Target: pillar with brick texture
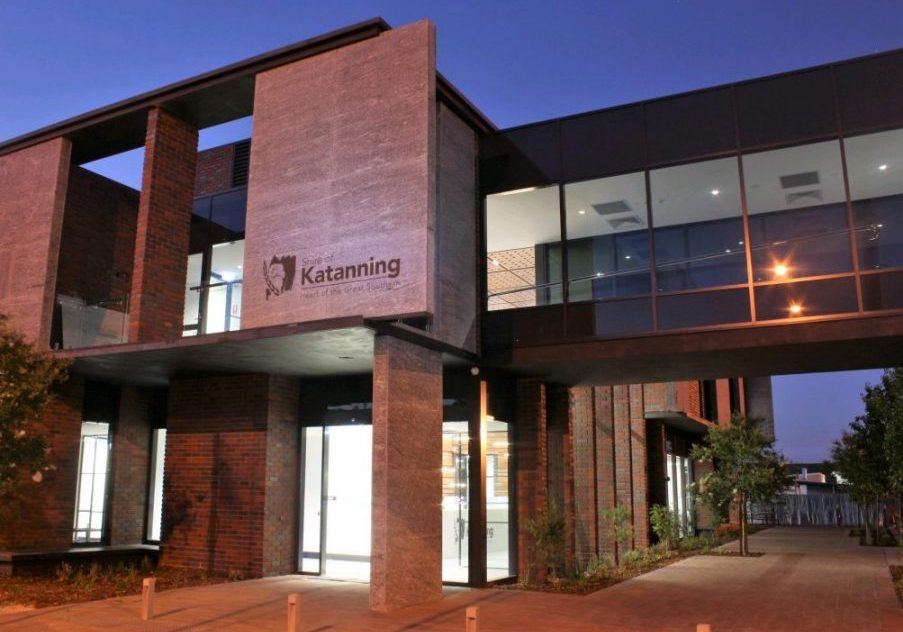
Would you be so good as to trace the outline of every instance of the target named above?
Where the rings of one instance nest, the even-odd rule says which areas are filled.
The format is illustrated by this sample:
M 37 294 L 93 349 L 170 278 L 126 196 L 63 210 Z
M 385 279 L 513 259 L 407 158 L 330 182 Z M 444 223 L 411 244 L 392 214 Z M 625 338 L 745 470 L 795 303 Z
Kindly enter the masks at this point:
M 532 567 L 532 541 L 525 528 L 526 523 L 548 508 L 548 470 L 547 447 L 546 386 L 540 380 L 524 379 L 517 382 L 517 422 L 515 426 L 515 439 L 514 452 L 517 465 L 516 477 L 518 576 L 522 578 L 526 578 Z
M 376 336 L 374 346 L 373 391 L 373 446 L 371 564 L 370 606 L 374 611 L 386 611 L 441 597 L 441 484 L 442 366 L 440 353 L 390 336 Z
M 198 132 L 196 127 L 159 108 L 152 108 L 148 114 L 142 184 L 140 196 L 129 311 L 129 342 L 141 342 L 175 340 L 182 336 L 185 283 L 191 216 L 194 193 Z

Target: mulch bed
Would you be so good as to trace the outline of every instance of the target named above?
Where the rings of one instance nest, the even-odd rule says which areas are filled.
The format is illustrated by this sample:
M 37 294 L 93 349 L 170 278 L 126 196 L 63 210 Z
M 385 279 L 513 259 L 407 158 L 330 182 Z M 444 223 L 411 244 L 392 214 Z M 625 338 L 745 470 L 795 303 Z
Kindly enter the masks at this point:
M 97 568 L 58 574 L 59 576 L 0 577 L 0 611 L 15 606 L 43 607 L 140 594 L 144 577 L 156 577 L 155 591 L 193 586 L 224 583 L 238 578 L 214 576 L 195 570 L 168 568 L 159 568 L 151 572 L 141 573 L 137 569 L 115 568 Z
M 529 584 L 521 582 L 502 584 L 495 584 L 491 587 L 502 590 L 525 590 L 539 592 L 546 592 L 584 596 L 675 563 L 685 559 L 699 555 L 722 557 L 740 557 L 739 552 L 733 551 L 707 550 L 694 550 L 696 551 L 673 552 L 671 557 L 648 563 L 620 567 L 611 569 L 607 575 L 576 579 L 561 579 L 557 581 L 547 581 L 541 584 Z M 747 557 L 759 557 L 764 554 L 760 552 L 749 553 Z
M 890 566 L 890 571 L 898 599 L 903 608 L 903 566 Z

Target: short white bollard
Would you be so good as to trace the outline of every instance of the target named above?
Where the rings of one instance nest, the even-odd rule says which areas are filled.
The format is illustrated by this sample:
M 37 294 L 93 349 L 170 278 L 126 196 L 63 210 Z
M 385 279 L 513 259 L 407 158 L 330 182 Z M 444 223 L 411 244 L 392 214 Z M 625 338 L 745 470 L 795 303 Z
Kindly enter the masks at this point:
M 153 602 L 155 586 L 155 578 L 144 578 L 142 584 L 142 604 L 141 617 L 143 621 L 147 621 L 151 619 L 153 615 Z
M 708 624 L 703 624 L 701 623 L 696 625 L 696 632 L 711 632 L 711 626 Z
M 465 628 L 465 632 L 478 632 L 478 607 L 466 607 L 466 616 L 465 620 L 466 624 Z
M 300 597 L 296 594 L 292 594 L 288 596 L 288 617 L 287 628 L 288 632 L 300 632 L 301 628 Z

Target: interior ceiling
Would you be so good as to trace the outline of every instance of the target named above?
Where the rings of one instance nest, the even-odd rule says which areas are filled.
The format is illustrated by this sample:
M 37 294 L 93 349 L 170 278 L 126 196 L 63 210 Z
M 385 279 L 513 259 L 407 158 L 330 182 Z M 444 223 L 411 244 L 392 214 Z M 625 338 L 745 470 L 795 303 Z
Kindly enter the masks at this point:
M 827 142 L 744 155 L 743 163 L 749 213 L 760 213 L 839 202 L 845 200 L 839 141 Z M 740 215 L 739 177 L 735 158 L 731 157 L 654 170 L 650 173 L 654 226 L 672 226 Z M 567 230 L 569 239 L 637 230 L 646 227 L 647 218 L 644 177 L 642 172 L 569 184 L 565 188 Z M 560 238 L 557 186 L 487 196 L 487 251 L 496 252 L 556 241 Z M 903 129 L 845 139 L 845 145 L 852 199 L 862 199 L 903 193 Z M 787 176 L 817 173 L 818 183 L 787 187 Z M 643 223 L 629 222 L 618 224 L 617 219 L 636 217 Z M 603 216 L 597 210 L 601 205 L 606 212 Z M 623 210 L 618 212 L 614 205 L 619 204 Z

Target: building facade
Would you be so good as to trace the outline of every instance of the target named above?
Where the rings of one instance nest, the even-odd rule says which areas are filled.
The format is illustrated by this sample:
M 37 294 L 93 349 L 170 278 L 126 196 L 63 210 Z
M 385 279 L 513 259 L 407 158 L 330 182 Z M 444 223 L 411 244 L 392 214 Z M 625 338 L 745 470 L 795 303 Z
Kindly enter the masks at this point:
M 565 516 L 568 564 L 578 566 L 613 551 L 602 524 L 606 509 L 627 504 L 633 516 L 632 547 L 649 544 L 648 507 L 658 502 L 680 512 L 687 533 L 714 526 L 693 508 L 687 485 L 703 471 L 688 458 L 689 448 L 710 425 L 729 423 L 732 411 L 770 417 L 769 373 L 892 364 L 902 346 L 903 53 L 897 52 L 500 132 L 435 70 L 435 27 L 424 21 L 396 29 L 374 20 L 265 54 L 0 144 L 0 310 L 37 345 L 74 360 L 72 375 L 46 412 L 55 467 L 35 489 L 44 507 L 18 536 L 18 548 L 65 549 L 72 546 L 159 543 L 162 563 L 250 577 L 298 572 L 370 581 L 372 608 L 384 610 L 438 597 L 443 582 L 478 585 L 527 573 L 533 560 L 525 522 L 556 504 Z M 141 146 L 145 151 L 140 192 L 98 175 L 80 165 Z M 253 115 L 252 138 L 198 153 L 198 129 Z

